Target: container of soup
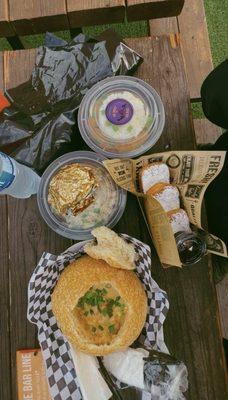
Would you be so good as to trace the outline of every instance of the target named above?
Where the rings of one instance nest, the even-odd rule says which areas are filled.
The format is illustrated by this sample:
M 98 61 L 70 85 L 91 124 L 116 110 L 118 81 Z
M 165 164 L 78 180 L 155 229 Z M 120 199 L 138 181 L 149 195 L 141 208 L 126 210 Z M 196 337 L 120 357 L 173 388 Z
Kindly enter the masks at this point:
M 93 152 L 85 151 L 76 151 L 64 155 L 56 160 L 47 168 L 42 177 L 37 197 L 38 205 L 41 214 L 46 223 L 57 233 L 65 237 L 76 240 L 91 239 L 91 230 L 98 226 L 104 225 L 112 228 L 120 219 L 125 209 L 127 196 L 125 191 L 117 186 L 102 163 L 106 158 Z
M 157 142 L 161 135 L 165 124 L 165 114 L 163 104 L 159 95 L 151 86 L 142 80 L 134 77 L 119 76 L 106 79 L 96 84 L 87 92 L 82 101 L 79 109 L 78 118 L 78 124 L 82 137 L 91 149 L 109 158 L 117 158 L 135 157 L 144 153 L 152 147 Z

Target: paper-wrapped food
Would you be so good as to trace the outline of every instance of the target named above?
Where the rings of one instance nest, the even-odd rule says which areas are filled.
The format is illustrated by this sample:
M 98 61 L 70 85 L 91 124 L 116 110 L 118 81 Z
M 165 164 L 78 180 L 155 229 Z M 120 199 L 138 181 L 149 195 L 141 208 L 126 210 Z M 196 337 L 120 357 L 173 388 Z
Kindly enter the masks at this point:
M 183 362 L 178 361 L 173 357 L 168 354 L 142 348 L 132 349 L 134 348 L 129 348 L 124 351 L 114 353 L 103 357 L 103 363 L 109 373 L 117 379 L 129 386 L 135 387 L 150 394 L 148 399 L 157 400 L 181 400 L 185 399 L 183 393 L 187 391 L 188 387 L 187 370 Z
M 150 230 L 151 235 L 160 260 L 165 267 L 174 266 L 191 265 L 197 263 L 208 251 L 224 257 L 228 256 L 226 245 L 221 239 L 204 230 L 202 218 L 202 204 L 207 187 L 219 174 L 222 170 L 225 158 L 225 151 L 171 151 L 162 153 L 156 153 L 144 156 L 137 159 L 115 159 L 103 161 L 105 166 L 116 183 L 121 187 L 135 194 L 138 198 L 143 200 L 145 211 L 144 217 Z

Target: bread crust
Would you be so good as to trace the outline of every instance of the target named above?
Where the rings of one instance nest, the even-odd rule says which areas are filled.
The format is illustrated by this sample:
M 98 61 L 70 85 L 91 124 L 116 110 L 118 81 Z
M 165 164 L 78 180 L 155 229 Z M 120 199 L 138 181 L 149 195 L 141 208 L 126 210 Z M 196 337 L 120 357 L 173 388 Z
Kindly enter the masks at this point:
M 152 184 L 146 191 L 143 185 L 143 176 L 146 171 L 155 168 L 165 168 L 167 171 L 168 176 L 166 178 L 161 175 L 160 176 L 158 181 L 157 182 L 165 183 L 169 183 L 170 181 L 169 171 L 167 166 L 165 163 L 159 162 L 155 162 L 144 166 L 140 171 L 139 176 L 139 184 L 141 192 L 145 193 L 146 192 L 152 187 L 155 186 Z
M 95 259 L 101 259 L 107 262 L 110 267 L 131 270 L 136 269 L 135 260 L 136 262 L 138 257 L 132 244 L 128 243 L 121 237 L 116 233 L 110 229 L 104 226 L 93 229 L 91 233 L 96 237 L 98 243 L 90 242 L 84 246 L 84 251 L 91 257 Z
M 93 259 L 87 255 L 83 255 L 65 268 L 61 275 L 52 295 L 52 309 L 58 324 L 63 333 L 74 346 L 81 351 L 91 355 L 100 356 L 123 349 L 131 345 L 138 337 L 145 323 L 147 311 L 147 298 L 142 284 L 133 271 L 111 268 L 105 261 Z M 116 289 L 126 305 L 126 312 L 124 321 L 119 331 L 110 344 L 97 345 L 82 336 L 76 323 L 73 311 L 77 304 L 79 299 L 94 285 L 102 284 L 103 282 L 111 284 Z
M 159 193 L 163 191 L 165 188 L 170 187 L 175 187 L 169 183 L 165 183 L 161 182 L 162 183 L 158 183 L 151 187 L 146 193 L 146 194 L 150 194 L 150 195 L 154 196 Z
M 91 244 L 87 244 L 84 249 L 87 254 L 92 258 L 98 260 L 102 259 L 102 256 L 105 257 L 106 262 L 112 267 L 114 268 L 121 269 L 131 270 L 135 269 L 135 265 L 133 264 L 127 263 L 123 263 L 119 262 L 114 258 L 110 255 L 104 255 L 104 252 L 101 256 L 101 252 L 98 252 L 96 247 Z

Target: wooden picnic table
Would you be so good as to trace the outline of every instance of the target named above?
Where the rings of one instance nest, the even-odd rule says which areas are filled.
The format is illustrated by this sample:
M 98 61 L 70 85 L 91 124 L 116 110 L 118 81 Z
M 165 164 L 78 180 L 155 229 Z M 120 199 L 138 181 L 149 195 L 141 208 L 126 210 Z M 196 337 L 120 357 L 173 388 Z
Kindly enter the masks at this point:
M 183 7 L 184 0 L 89 0 L 57 0 L 53 1 L 33 0 L 1 0 L 0 5 L 0 37 L 5 36 L 24 35 L 44 32 L 48 29 L 49 31 L 66 30 L 78 27 L 119 22 L 123 22 L 125 18 L 129 21 L 166 17 L 178 15 Z
M 193 400 L 226 400 L 226 385 L 225 366 L 216 294 L 212 276 L 211 256 L 207 256 L 195 266 L 181 269 L 175 268 L 163 269 L 158 259 L 140 211 L 136 198 L 128 194 L 127 206 L 123 216 L 116 227 L 116 231 L 126 233 L 148 243 L 152 249 L 152 275 L 161 287 L 167 291 L 170 303 L 170 310 L 164 326 L 165 341 L 171 353 L 186 363 L 189 375 L 189 388 L 186 398 Z M 6 400 L 16 400 L 16 368 L 15 364 L 16 350 L 26 348 L 34 348 L 38 346 L 36 328 L 26 320 L 27 304 L 27 288 L 30 277 L 43 251 L 59 254 L 73 243 L 71 241 L 56 234 L 45 224 L 39 213 L 35 195 L 26 200 L 21 200 L 0 196 L 0 207 L 1 233 L 0 240 L 1 262 L 0 276 L 1 288 L 1 351 L 0 370 L 2 383 L 0 398 Z M 180 43 L 180 34 L 172 34 L 141 38 L 129 39 L 125 41 L 143 56 L 144 60 L 136 75 L 149 83 L 160 93 L 166 112 L 166 122 L 164 131 L 159 141 L 152 151 L 179 150 L 195 149 L 195 139 L 190 109 L 190 98 Z M 26 80 L 30 75 L 34 62 L 36 51 L 32 49 L 0 53 L 0 90 L 16 86 Z M 134 400 L 132 395 L 128 400 Z

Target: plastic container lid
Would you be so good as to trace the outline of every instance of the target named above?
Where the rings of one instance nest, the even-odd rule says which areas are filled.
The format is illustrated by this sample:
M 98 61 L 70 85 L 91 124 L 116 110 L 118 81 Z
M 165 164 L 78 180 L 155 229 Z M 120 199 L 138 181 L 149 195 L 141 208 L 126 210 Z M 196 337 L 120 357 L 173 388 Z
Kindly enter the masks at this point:
M 151 148 L 158 140 L 163 130 L 165 122 L 165 116 L 163 104 L 159 95 L 151 86 L 142 80 L 134 77 L 119 76 L 105 79 L 96 84 L 87 92 L 82 101 L 79 109 L 78 118 L 79 129 L 83 138 L 90 148 L 106 157 L 113 158 L 117 157 L 122 158 L 139 156 Z
M 105 225 L 111 228 L 119 221 L 124 211 L 126 204 L 127 195 L 126 191 L 116 185 L 108 172 L 101 162 L 106 158 L 90 151 L 75 151 L 60 157 L 51 164 L 45 171 L 42 177 L 37 197 L 38 205 L 41 214 L 46 223 L 57 233 L 63 236 L 71 239 L 80 240 L 88 239 L 92 238 L 91 231 L 95 226 Z M 72 163 L 76 163 L 92 167 L 94 173 L 100 183 L 95 192 L 95 201 L 76 215 L 77 221 L 73 218 L 74 222 L 69 224 L 64 216 L 61 216 L 54 211 L 48 202 L 48 197 L 49 185 L 52 178 L 62 167 Z

